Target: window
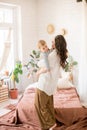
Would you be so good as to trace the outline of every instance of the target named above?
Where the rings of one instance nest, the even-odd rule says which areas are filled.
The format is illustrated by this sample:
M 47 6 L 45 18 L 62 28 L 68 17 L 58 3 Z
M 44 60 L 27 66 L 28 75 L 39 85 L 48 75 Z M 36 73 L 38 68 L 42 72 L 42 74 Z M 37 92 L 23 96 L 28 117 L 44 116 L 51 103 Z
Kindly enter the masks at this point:
M 9 8 L 6 8 L 6 6 L 4 7 L 0 7 L 0 23 L 13 23 L 13 9 Z
M 18 9 L 18 7 L 11 5 L 13 6 L 6 4 L 8 5 L 4 4 L 6 5 L 3 4 L 0 4 L 0 72 L 7 71 L 11 72 L 11 70 L 12 70 L 14 66 L 15 60 L 19 60 L 18 45 L 17 41 L 19 41 L 18 38 L 19 34 L 18 36 L 16 32 L 19 32 L 17 31 L 18 27 L 18 24 L 17 26 L 18 22 L 18 14 L 20 13 L 17 13 Z

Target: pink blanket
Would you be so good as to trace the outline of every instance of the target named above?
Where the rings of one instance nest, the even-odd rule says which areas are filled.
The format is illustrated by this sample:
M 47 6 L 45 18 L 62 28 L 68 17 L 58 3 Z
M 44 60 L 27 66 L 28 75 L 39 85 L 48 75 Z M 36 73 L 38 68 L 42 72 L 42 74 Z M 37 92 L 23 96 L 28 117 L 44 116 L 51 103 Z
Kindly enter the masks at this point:
M 55 107 L 60 108 L 75 108 L 82 107 L 82 106 L 80 102 L 79 97 L 75 88 L 69 88 L 67 89 L 59 89 L 54 96 L 54 107 L 57 108 Z
M 87 109 L 82 107 L 80 103 L 79 98 L 78 96 L 75 88 L 70 88 L 72 89 L 62 89 L 57 92 L 54 96 L 54 101 L 55 113 L 56 121 L 58 125 L 55 129 L 56 130 L 87 130 Z M 40 130 L 40 126 L 36 111 L 34 105 L 34 103 L 35 89 L 28 89 L 24 94 L 22 98 L 20 100 L 17 106 L 15 111 L 12 111 L 12 113 L 10 113 L 1 118 L 0 119 L 0 129 L 3 130 L 36 130 Z

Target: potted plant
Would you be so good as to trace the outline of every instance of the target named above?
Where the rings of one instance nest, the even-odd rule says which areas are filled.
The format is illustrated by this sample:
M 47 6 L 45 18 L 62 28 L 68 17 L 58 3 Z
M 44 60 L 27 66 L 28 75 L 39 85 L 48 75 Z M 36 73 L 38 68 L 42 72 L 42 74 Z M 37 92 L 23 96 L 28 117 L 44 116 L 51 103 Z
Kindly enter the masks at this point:
M 22 67 L 22 65 L 20 61 L 17 61 L 13 70 L 10 75 L 11 76 L 11 80 L 13 83 L 13 89 L 12 87 L 9 91 L 10 98 L 15 99 L 18 97 L 18 90 L 16 86 L 16 83 L 19 83 L 19 73 L 21 76 L 23 72 Z

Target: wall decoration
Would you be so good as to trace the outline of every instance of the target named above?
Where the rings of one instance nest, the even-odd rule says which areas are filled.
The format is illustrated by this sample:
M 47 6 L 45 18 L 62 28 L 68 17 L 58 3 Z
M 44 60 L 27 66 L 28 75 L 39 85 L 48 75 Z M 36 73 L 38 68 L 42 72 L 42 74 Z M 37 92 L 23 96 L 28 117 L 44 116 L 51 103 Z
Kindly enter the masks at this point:
M 53 34 L 55 30 L 55 29 L 53 24 L 49 24 L 47 27 L 47 30 L 48 34 Z
M 60 34 L 64 36 L 67 32 L 63 27 L 60 31 Z

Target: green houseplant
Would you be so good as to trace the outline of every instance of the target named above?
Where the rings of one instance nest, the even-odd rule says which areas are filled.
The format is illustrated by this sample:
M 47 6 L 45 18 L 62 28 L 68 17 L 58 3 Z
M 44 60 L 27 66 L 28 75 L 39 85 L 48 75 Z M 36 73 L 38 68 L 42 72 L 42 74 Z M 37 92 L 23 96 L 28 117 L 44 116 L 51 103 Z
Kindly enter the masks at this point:
M 17 61 L 13 70 L 10 75 L 11 76 L 11 80 L 13 83 L 13 88 L 10 89 L 9 94 L 10 92 L 10 97 L 14 99 L 16 99 L 18 96 L 18 89 L 16 87 L 16 83 L 19 83 L 19 75 L 22 75 L 23 71 L 22 69 L 22 65 L 20 61 Z
M 37 72 L 39 68 L 38 64 L 37 64 L 40 59 L 40 51 L 34 50 L 33 49 L 30 55 L 29 54 L 29 59 L 28 63 L 24 65 L 27 69 L 28 71 L 28 75 L 27 75 L 29 79 L 32 75 L 33 77 L 33 74 Z
M 66 73 L 67 72 L 71 72 L 73 68 L 73 66 L 77 65 L 78 64 L 76 60 L 75 62 L 73 58 L 70 54 L 67 59 L 67 62 L 64 69 Z

